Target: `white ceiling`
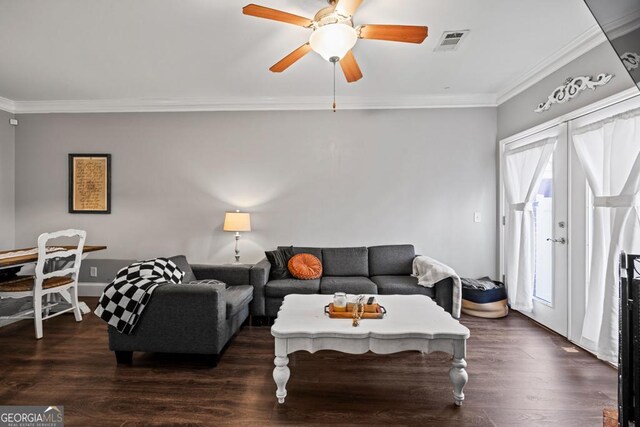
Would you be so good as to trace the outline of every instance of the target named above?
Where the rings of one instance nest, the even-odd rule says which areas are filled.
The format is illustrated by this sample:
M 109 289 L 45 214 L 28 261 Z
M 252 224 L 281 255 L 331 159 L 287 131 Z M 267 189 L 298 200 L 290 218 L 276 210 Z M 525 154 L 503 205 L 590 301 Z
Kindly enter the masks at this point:
M 241 13 L 242 6 L 251 2 L 309 17 L 327 4 L 322 0 L 0 0 L 0 97 L 28 106 L 30 101 L 117 101 L 125 105 L 142 99 L 175 104 L 191 99 L 193 103 L 284 104 L 292 99 L 324 99 L 331 94 L 332 66 L 312 52 L 282 74 L 273 74 L 267 69 L 285 55 L 307 41 L 310 30 L 282 23 L 246 16 Z M 558 53 L 598 36 L 595 22 L 582 0 L 366 0 L 353 18 L 356 24 L 373 23 L 429 25 L 430 35 L 422 45 L 365 40 L 359 40 L 353 51 L 365 76 L 358 82 L 348 85 L 340 73 L 337 88 L 339 96 L 372 104 L 393 104 L 393 99 L 435 99 L 439 97 L 489 103 L 519 84 L 534 70 L 542 71 L 551 58 L 567 57 Z M 433 52 L 443 30 L 471 29 L 471 33 L 456 52 Z

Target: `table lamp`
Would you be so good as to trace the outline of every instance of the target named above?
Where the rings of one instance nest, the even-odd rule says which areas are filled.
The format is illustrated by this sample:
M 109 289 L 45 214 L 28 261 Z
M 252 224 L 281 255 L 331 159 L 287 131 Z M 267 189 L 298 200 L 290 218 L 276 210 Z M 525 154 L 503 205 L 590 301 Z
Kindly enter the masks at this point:
M 251 231 L 250 214 L 237 210 L 234 212 L 226 212 L 222 231 L 235 232 L 235 263 L 240 264 L 240 257 L 239 244 L 240 232 Z

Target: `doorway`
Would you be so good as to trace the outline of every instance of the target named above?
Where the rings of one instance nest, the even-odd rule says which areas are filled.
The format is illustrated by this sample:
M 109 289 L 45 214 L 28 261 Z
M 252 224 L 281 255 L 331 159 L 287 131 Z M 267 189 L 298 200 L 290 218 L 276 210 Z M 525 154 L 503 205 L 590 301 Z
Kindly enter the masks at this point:
M 576 144 L 574 136 L 599 123 L 618 120 L 619 116 L 640 108 L 640 98 L 634 89 L 569 114 L 500 142 L 501 170 L 501 201 L 503 224 L 501 228 L 500 270 L 510 293 L 517 284 L 518 278 L 509 277 L 508 267 L 513 264 L 513 259 L 528 253 L 531 259 L 531 309 L 519 311 L 588 350 L 595 352 L 595 347 L 585 344 L 585 319 L 589 319 L 589 288 L 592 281 L 593 253 L 599 239 L 594 239 L 594 235 L 600 233 L 594 226 L 594 209 L 600 208 L 591 189 Z M 534 188 L 533 197 L 529 200 L 531 211 L 531 248 L 516 252 L 509 245 L 509 220 L 511 207 L 505 190 L 505 158 L 514 150 L 524 150 L 550 138 L 555 139 L 555 146 Z M 640 248 L 640 246 L 626 245 L 625 250 Z M 616 168 L 616 163 L 608 163 L 610 168 Z M 612 226 L 604 229 L 613 230 Z
M 504 275 L 510 297 L 510 304 L 534 320 L 559 333 L 566 336 L 568 329 L 568 185 L 567 162 L 568 143 L 566 124 L 560 124 L 550 129 L 502 146 L 502 159 L 505 187 L 504 209 L 505 267 Z

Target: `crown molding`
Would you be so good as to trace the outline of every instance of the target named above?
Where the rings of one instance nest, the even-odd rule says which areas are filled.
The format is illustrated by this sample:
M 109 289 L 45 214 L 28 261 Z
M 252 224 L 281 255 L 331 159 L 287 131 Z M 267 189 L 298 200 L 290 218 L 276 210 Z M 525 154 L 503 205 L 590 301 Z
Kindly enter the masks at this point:
M 230 97 L 228 98 L 202 99 L 157 99 L 87 100 L 52 101 L 13 101 L 13 113 L 18 114 L 66 113 L 107 113 L 130 112 L 172 112 L 239 111 L 300 110 L 329 110 L 333 101 L 331 97 L 286 97 L 242 98 Z M 383 97 L 376 98 L 338 97 L 338 109 L 343 110 L 366 109 L 407 109 L 491 107 L 497 106 L 494 94 L 471 94 L 469 95 L 442 95 Z
M 0 97 L 0 110 L 5 111 L 11 113 L 15 113 L 15 101 L 6 98 Z
M 623 36 L 639 28 L 640 26 L 640 9 L 632 13 L 624 15 L 620 18 L 604 25 L 604 31 L 606 31 L 608 37 L 613 40 Z
M 608 40 L 598 25 L 595 25 L 567 45 L 557 51 L 520 76 L 510 81 L 497 91 L 497 104 L 499 105 L 507 101 L 532 86 L 559 69 L 596 47 L 602 43 Z

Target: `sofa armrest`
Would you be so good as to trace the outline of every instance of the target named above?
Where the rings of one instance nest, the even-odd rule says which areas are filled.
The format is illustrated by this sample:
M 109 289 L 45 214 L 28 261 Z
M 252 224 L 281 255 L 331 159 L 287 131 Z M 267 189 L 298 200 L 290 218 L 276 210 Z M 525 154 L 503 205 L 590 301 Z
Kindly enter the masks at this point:
M 223 282 L 230 286 L 247 285 L 251 283 L 250 271 L 252 266 L 243 264 L 233 265 L 214 265 L 192 264 L 191 267 L 195 275 L 198 280 L 215 279 Z
M 109 349 L 117 351 L 135 351 L 206 354 L 219 354 L 226 342 L 226 307 L 223 290 L 224 286 L 211 284 L 166 284 L 155 289 L 138 323 L 130 335 L 120 334 L 114 327 L 109 327 Z
M 440 281 L 435 284 L 435 300 L 437 304 L 444 308 L 446 312 L 452 313 L 453 303 L 453 279 L 450 277 Z
M 265 286 L 269 279 L 271 263 L 265 258 L 252 267 L 250 272 L 251 284 L 254 288 L 253 299 L 251 303 L 251 314 L 254 316 L 266 316 L 266 307 Z

